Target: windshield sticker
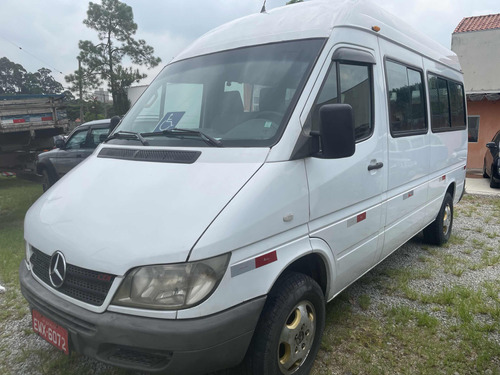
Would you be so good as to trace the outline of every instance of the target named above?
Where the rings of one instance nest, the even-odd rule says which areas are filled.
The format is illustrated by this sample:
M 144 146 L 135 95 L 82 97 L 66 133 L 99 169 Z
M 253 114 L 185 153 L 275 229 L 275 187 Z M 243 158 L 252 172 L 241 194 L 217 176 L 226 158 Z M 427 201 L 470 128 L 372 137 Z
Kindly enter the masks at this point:
M 270 121 L 266 121 L 264 127 L 267 128 L 271 128 L 272 124 L 272 122 Z
M 170 130 L 176 127 L 176 126 L 179 122 L 185 113 L 186 112 L 167 112 L 160 122 L 158 124 L 154 130 L 155 132 L 158 131 Z

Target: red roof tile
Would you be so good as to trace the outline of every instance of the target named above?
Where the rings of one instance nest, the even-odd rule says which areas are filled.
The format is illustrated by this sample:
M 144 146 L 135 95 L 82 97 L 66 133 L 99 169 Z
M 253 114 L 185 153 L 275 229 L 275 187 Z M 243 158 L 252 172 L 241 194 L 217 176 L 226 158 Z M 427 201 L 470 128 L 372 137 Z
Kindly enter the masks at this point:
M 463 18 L 459 24 L 453 32 L 456 33 L 475 31 L 495 29 L 500 29 L 500 14 L 492 14 L 494 15 L 489 15 L 470 17 Z

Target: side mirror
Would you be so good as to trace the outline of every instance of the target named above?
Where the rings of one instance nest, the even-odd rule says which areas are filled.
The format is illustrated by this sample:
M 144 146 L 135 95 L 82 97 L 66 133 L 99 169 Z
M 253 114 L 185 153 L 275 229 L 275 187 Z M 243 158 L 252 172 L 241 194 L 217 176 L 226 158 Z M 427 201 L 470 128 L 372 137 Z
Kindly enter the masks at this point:
M 64 148 L 65 144 L 65 141 L 62 139 L 59 138 L 55 140 L 55 147 L 60 149 Z
M 355 143 L 354 124 L 353 111 L 351 106 L 347 104 L 329 104 L 323 105 L 320 109 L 320 128 L 319 133 L 321 145 L 321 151 L 317 156 L 327 159 L 335 159 L 349 157 L 353 155 L 355 151 Z
M 111 134 L 116 127 L 120 122 L 121 121 L 121 117 L 119 116 L 115 116 L 110 119 L 109 132 L 108 134 Z
M 491 150 L 489 151 L 492 151 L 498 148 L 498 147 L 495 142 L 488 142 L 486 145 L 487 148 Z

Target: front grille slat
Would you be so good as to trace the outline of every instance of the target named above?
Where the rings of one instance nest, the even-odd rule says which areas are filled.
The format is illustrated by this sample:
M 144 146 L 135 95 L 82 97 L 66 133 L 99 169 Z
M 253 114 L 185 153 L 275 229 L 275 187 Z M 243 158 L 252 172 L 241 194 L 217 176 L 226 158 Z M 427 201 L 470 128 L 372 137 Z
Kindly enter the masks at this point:
M 101 306 L 106 298 L 114 280 L 115 276 L 94 271 L 75 266 L 67 263 L 65 281 L 61 287 L 57 289 L 59 292 L 83 302 L 96 306 Z M 32 246 L 32 254 L 30 260 L 34 274 L 50 287 L 54 288 L 50 282 L 49 271 L 51 256 L 45 254 Z

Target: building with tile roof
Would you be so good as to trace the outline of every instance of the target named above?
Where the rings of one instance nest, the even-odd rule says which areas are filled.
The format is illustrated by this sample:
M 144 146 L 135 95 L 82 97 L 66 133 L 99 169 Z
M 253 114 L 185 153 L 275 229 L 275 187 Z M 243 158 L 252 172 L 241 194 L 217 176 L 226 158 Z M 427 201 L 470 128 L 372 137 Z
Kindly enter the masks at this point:
M 470 17 L 463 18 L 459 24 L 454 31 L 454 33 L 470 32 L 484 30 L 500 29 L 500 14 L 493 14 L 489 15 Z
M 451 49 L 457 54 L 464 74 L 465 87 L 467 98 L 469 137 L 468 169 L 482 169 L 485 152 L 490 152 L 485 146 L 500 128 L 500 14 L 465 17 L 457 26 L 453 32 Z

